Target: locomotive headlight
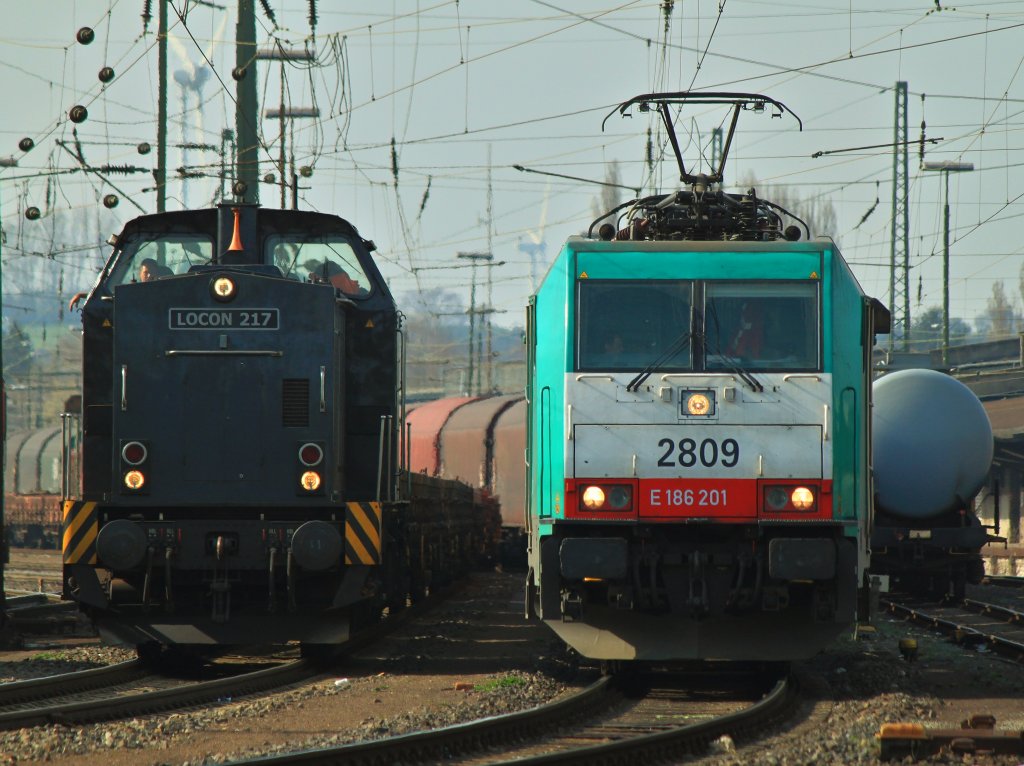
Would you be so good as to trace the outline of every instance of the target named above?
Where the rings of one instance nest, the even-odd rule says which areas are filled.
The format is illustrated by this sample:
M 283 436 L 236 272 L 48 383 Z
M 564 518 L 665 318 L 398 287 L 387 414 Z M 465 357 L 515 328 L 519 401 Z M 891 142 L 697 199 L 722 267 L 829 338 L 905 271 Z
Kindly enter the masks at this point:
M 814 505 L 814 494 L 812 490 L 806 487 L 796 487 L 792 492 L 790 499 L 794 508 L 800 511 L 804 511 L 812 509 Z
M 236 286 L 232 279 L 226 276 L 218 276 L 211 284 L 211 290 L 213 297 L 219 301 L 226 302 L 232 300 L 235 296 L 236 290 Z
M 765 502 L 767 507 L 771 510 L 782 510 L 787 504 L 788 498 L 786 490 L 780 487 L 772 487 L 767 490 L 765 496 Z
M 607 499 L 609 507 L 613 510 L 622 510 L 631 506 L 632 498 L 632 488 L 628 486 L 619 485 L 610 488 Z
M 681 391 L 680 399 L 683 416 L 710 416 L 715 414 L 715 404 L 714 393 L 710 391 L 696 392 Z
M 584 491 L 582 497 L 582 502 L 585 507 L 590 510 L 596 510 L 601 508 L 605 502 L 605 492 L 600 486 L 588 486 Z
M 320 487 L 321 481 L 320 475 L 314 471 L 307 471 L 302 473 L 300 480 L 300 484 L 302 488 L 310 492 L 315 491 Z
M 142 488 L 145 483 L 145 476 L 140 470 L 131 470 L 126 473 L 124 477 L 124 483 L 127 488 L 131 490 L 138 490 Z

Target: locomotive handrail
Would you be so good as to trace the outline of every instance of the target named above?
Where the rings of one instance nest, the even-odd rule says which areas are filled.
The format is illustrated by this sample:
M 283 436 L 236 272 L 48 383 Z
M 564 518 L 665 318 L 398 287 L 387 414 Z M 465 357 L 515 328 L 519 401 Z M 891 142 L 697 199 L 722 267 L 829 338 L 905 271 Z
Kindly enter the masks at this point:
M 80 483 L 75 475 L 74 487 L 72 486 L 73 468 L 78 466 L 82 463 L 76 453 L 74 461 L 71 452 L 77 452 L 81 446 L 80 430 L 81 426 L 79 414 L 71 412 L 62 412 L 60 414 L 61 422 L 61 500 L 67 500 L 80 491 Z
M 283 357 L 283 351 L 269 350 L 227 350 L 223 349 L 213 350 L 185 349 L 165 350 L 165 356 L 214 356 L 218 355 L 229 356 L 260 356 Z
M 584 379 L 606 379 L 610 381 L 614 382 L 615 380 L 614 376 L 605 374 L 580 374 L 575 377 L 577 382 L 581 381 Z
M 319 373 L 320 389 L 320 412 L 326 412 L 326 367 L 321 364 Z
M 726 379 L 734 381 L 738 379 L 733 375 L 721 375 L 716 371 L 713 373 L 708 372 L 702 373 L 691 372 L 685 373 L 666 373 L 660 376 L 660 378 L 663 382 L 667 382 L 671 378 L 678 377 L 687 378 L 691 378 L 695 376 L 700 376 L 707 377 L 713 374 L 716 379 Z
M 787 382 L 792 379 L 796 379 L 800 378 L 807 379 L 811 379 L 819 383 L 822 379 L 819 375 L 803 373 L 791 373 L 783 376 L 783 382 Z

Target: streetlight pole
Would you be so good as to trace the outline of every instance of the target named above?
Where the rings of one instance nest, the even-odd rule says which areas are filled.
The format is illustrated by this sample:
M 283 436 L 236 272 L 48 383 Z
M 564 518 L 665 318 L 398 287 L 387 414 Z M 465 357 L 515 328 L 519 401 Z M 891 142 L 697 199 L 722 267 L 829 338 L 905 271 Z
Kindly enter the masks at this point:
M 3 380 L 2 305 L 2 258 L 0 258 L 0 405 L 3 409 L 0 419 L 1 426 L 0 431 L 0 494 L 4 493 L 4 478 L 6 461 L 6 389 Z M 8 560 L 4 514 L 0 514 L 0 609 L 6 609 L 6 597 L 3 576 L 3 569 Z M 0 157 L 0 168 L 9 168 L 17 166 L 17 160 L 13 157 Z M 2 257 L 2 218 L 0 218 L 0 257 Z
M 467 391 L 470 396 L 480 393 L 480 363 L 483 361 L 478 358 L 481 354 L 479 349 L 480 339 L 477 334 L 477 324 L 476 317 L 478 313 L 485 313 L 477 310 L 476 301 L 477 264 L 484 261 L 489 267 L 493 262 L 493 254 L 489 252 L 459 252 L 456 257 L 471 261 L 472 267 L 469 318 L 469 383 Z M 490 305 L 486 311 L 490 311 Z M 488 360 L 489 365 L 492 360 Z
M 943 366 L 948 366 L 949 348 L 949 252 L 950 220 L 949 197 L 949 173 L 954 172 L 967 172 L 975 170 L 972 163 L 949 161 L 940 162 L 926 162 L 921 165 L 923 171 L 937 171 L 942 173 L 944 180 L 943 253 L 943 296 L 942 319 L 942 344 L 941 349 Z

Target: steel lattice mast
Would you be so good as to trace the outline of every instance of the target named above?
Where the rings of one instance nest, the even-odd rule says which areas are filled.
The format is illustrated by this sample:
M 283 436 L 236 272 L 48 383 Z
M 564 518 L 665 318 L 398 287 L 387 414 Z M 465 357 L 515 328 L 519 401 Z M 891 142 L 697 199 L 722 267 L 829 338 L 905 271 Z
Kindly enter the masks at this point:
M 909 212 L 908 189 L 908 125 L 907 108 L 908 86 L 906 81 L 897 81 L 895 89 L 895 101 L 893 161 L 891 250 L 889 295 L 892 314 L 892 324 L 888 345 L 890 350 L 894 349 L 895 338 L 902 331 L 902 350 L 909 350 L 911 331 L 911 322 L 909 276 Z

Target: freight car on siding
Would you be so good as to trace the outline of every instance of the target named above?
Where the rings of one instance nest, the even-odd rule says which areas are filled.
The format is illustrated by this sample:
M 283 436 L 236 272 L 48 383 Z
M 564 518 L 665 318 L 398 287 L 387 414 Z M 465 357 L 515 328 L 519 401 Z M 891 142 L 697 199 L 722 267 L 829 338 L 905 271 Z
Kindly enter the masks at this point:
M 504 566 L 523 567 L 525 563 L 526 540 L 525 531 L 525 398 L 519 394 L 474 397 L 454 397 L 410 405 L 407 419 L 410 429 L 410 470 L 428 475 L 462 481 L 479 488 L 499 502 L 501 513 L 501 543 L 499 558 Z
M 528 615 L 539 618 L 584 656 L 604 660 L 789 660 L 811 656 L 852 625 L 866 589 L 870 519 L 871 351 L 875 333 L 888 331 L 889 312 L 863 291 L 832 240 L 801 240 L 795 217 L 753 193 L 731 194 L 720 191 L 728 141 L 719 167 L 706 175 L 687 172 L 673 130 L 675 108 L 687 104 L 729 104 L 733 109 L 731 136 L 740 111 L 787 113 L 783 104 L 758 94 L 674 93 L 637 96 L 618 108 L 659 114 L 674 147 L 685 190 L 631 201 L 601 218 L 626 210 L 621 225 L 602 225 L 598 236 L 569 238 L 531 301 L 528 316 Z
M 876 509 L 872 537 L 872 573 L 889 577 L 892 588 L 963 599 L 966 583 L 980 584 L 985 574 L 981 551 L 986 544 L 1006 541 L 990 534 L 974 511 L 974 500 L 991 470 L 994 448 L 992 427 L 982 402 L 965 384 L 943 373 L 923 368 L 890 373 L 874 381 L 873 438 Z
M 14 432 L 7 437 L 4 488 L 5 533 L 9 545 L 23 547 L 54 548 L 59 545 L 61 530 L 60 506 L 62 475 L 61 427 L 54 426 L 49 428 Z
M 225 205 L 215 209 L 156 214 L 133 219 L 111 241 L 114 250 L 82 308 L 84 355 L 79 482 L 63 504 L 64 589 L 108 637 L 153 651 L 162 646 L 239 644 L 296 640 L 317 653 L 343 640 L 359 625 L 421 596 L 431 585 L 454 576 L 487 551 L 498 511 L 467 485 L 409 474 L 405 469 L 401 348 L 404 342 L 394 301 L 371 255 L 373 248 L 346 220 L 327 214 Z

